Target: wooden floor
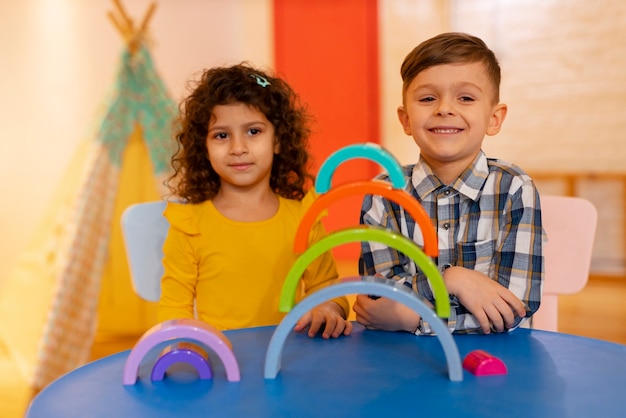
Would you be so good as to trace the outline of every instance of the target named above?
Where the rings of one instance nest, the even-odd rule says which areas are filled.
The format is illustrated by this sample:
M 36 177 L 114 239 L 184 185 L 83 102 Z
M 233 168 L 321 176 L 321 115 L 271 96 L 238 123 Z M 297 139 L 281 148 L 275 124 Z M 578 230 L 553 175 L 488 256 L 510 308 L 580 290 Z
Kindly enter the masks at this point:
M 562 296 L 559 301 L 559 331 L 566 333 L 605 340 L 626 345 L 626 281 L 626 277 L 612 277 L 592 276 L 587 285 L 579 294 Z M 24 398 L 23 393 L 16 393 L 14 374 L 9 370 L 0 370 L 0 418 L 22 418 L 25 410 L 23 403 L 16 400 Z M 93 346 L 91 356 L 92 360 L 132 348 L 141 335 L 127 335 L 125 336 L 99 336 Z
M 626 277 L 604 276 L 592 276 L 587 285 L 580 293 L 572 295 L 564 295 L 559 297 L 559 332 L 589 337 L 609 341 L 626 345 Z

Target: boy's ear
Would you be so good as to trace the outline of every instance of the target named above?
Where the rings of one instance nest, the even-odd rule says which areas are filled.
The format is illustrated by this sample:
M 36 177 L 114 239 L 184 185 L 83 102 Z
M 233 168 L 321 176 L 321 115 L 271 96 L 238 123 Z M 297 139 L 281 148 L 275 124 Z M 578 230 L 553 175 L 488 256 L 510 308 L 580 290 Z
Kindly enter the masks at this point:
M 410 126 L 410 122 L 409 117 L 403 105 L 402 105 L 397 108 L 397 112 L 398 118 L 403 128 L 404 133 L 409 136 L 412 135 Z
M 503 122 L 506 117 L 508 109 L 507 105 L 500 103 L 494 107 L 489 123 L 486 134 L 490 136 L 496 135 L 501 129 Z

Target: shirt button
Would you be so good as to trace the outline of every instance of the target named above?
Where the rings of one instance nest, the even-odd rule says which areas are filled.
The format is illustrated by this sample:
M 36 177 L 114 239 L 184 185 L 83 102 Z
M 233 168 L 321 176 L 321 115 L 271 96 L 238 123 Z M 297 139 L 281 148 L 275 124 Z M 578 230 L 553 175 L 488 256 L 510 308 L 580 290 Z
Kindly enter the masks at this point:
M 450 225 L 449 223 L 444 223 L 443 226 L 444 229 L 447 230 L 449 229 Z
M 451 192 L 450 189 L 446 189 L 444 192 L 445 195 L 448 196 L 449 196 Z

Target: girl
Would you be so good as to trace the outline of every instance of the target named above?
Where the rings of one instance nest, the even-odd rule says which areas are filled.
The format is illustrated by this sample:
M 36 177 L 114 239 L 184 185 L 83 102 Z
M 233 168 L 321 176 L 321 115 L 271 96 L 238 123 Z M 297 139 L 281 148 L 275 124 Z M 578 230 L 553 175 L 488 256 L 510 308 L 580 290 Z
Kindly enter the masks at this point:
M 244 64 L 206 70 L 190 95 L 181 104 L 181 115 L 177 135 L 178 150 L 171 159 L 174 173 L 166 183 L 180 203 L 169 202 L 164 214 L 171 225 L 164 246 L 164 269 L 159 306 L 159 321 L 194 317 L 194 299 L 198 318 L 220 329 L 229 329 L 279 324 L 284 315 L 278 311 L 278 302 L 284 279 L 297 257 L 292 251 L 295 234 L 301 218 L 314 200 L 312 192 L 305 192 L 305 186 L 313 178 L 308 172 L 308 114 L 287 82 Z M 350 308 L 346 298 L 339 298 L 320 305 L 302 317 L 294 328 L 299 333 L 309 326 L 308 335 L 312 337 L 322 330 L 323 339 L 351 334 L 352 324 L 346 319 Z M 327 253 L 309 266 L 302 279 L 304 295 L 334 283 L 338 275 L 331 253 Z M 310 232 L 311 242 L 326 234 L 319 221 Z

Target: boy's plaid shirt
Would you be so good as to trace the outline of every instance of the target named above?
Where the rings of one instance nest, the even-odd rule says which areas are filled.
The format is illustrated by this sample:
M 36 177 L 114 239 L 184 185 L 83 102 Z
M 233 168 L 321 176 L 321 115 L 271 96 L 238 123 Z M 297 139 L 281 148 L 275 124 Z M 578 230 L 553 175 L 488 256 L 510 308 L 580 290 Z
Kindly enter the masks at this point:
M 447 264 L 464 267 L 482 272 L 508 289 L 525 304 L 528 318 L 539 308 L 544 272 L 544 260 L 542 251 L 545 235 L 542 225 L 539 196 L 532 179 L 518 167 L 500 160 L 490 159 L 481 151 L 474 161 L 451 186 L 446 186 L 433 174 L 430 168 L 420 157 L 419 163 L 403 167 L 407 181 L 405 190 L 421 204 L 430 217 L 438 236 L 439 255 L 435 262 L 441 268 Z M 425 276 L 411 259 L 394 249 L 375 242 L 362 242 L 360 275 L 373 275 L 378 273 L 403 283 L 434 304 L 433 292 Z M 402 234 L 423 247 L 423 239 L 420 228 L 407 212 L 398 204 L 378 196 L 366 195 L 362 205 L 360 223 L 382 227 Z M 450 295 L 452 309 L 448 324 L 451 331 L 460 333 L 481 332 L 478 322 L 458 301 L 456 297 Z M 522 318 L 516 318 L 514 329 L 522 323 Z M 384 174 L 377 178 L 386 181 L 388 176 Z

